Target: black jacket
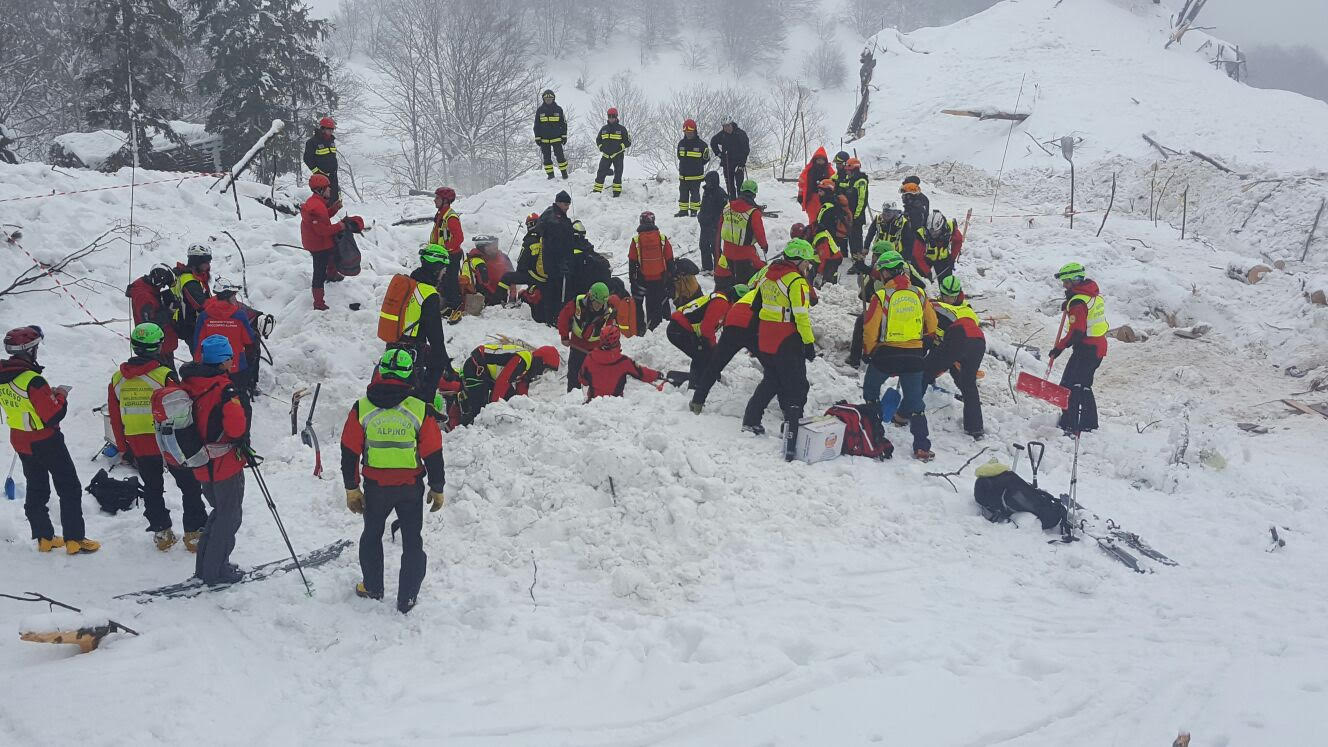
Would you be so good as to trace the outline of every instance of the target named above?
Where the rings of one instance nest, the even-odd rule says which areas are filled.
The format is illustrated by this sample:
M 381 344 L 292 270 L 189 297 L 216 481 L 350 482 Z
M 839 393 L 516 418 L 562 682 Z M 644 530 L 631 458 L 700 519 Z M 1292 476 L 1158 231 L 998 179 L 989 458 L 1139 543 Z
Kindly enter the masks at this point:
M 304 163 L 312 172 L 333 175 L 337 174 L 337 149 L 335 137 L 325 140 L 320 130 L 306 141 L 303 158 Z
M 679 176 L 683 179 L 688 181 L 701 180 L 711 156 L 710 150 L 706 145 L 705 140 L 698 136 L 694 138 L 684 136 L 677 145 L 678 166 Z
M 721 163 L 735 167 L 745 166 L 750 152 L 749 138 L 746 132 L 735 124 L 733 133 L 726 133 L 722 129 L 711 138 L 710 146 L 715 155 L 720 158 Z
M 596 139 L 597 148 L 605 157 L 613 158 L 625 152 L 631 145 L 631 138 L 626 128 L 620 123 L 606 123 L 600 130 Z
M 537 227 L 542 238 L 542 250 L 546 272 L 550 276 L 563 276 L 569 271 L 575 240 L 571 221 L 556 204 L 549 206 L 541 215 Z
M 565 142 L 567 135 L 567 121 L 562 107 L 555 103 L 543 103 L 537 109 L 534 120 L 534 137 L 542 143 L 560 143 Z
M 721 221 L 724 208 L 728 204 L 729 198 L 722 185 L 718 172 L 713 171 L 706 174 L 703 184 L 702 198 L 698 216 L 698 220 L 702 226 L 715 227 Z
M 417 362 L 417 366 L 426 370 L 435 380 L 432 387 L 436 389 L 436 378 L 451 369 L 452 363 L 446 349 L 444 330 L 441 314 L 441 293 L 435 293 L 425 300 L 422 306 L 419 333 L 417 339 L 423 342 L 418 351 L 423 354 L 423 360 Z M 409 275 L 415 281 L 437 288 L 441 283 L 435 270 L 430 267 L 421 266 Z M 432 403 L 433 399 L 431 395 L 426 399 L 426 403 Z M 425 388 L 421 384 L 421 392 Z
M 902 193 L 901 202 L 908 223 L 903 234 L 910 237 L 917 235 L 918 230 L 926 230 L 931 210 L 928 196 L 920 192 L 914 193 Z M 907 257 L 911 245 L 904 247 L 903 251 Z

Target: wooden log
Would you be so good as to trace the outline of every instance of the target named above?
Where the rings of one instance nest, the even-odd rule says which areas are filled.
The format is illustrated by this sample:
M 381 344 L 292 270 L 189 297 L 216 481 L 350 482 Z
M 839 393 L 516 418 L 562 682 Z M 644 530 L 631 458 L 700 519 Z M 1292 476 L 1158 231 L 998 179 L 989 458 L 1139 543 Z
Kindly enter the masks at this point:
M 949 115 L 970 117 L 977 118 L 981 120 L 1002 120 L 1018 122 L 1024 121 L 1028 118 L 1029 114 L 1025 113 L 1014 113 L 995 111 L 965 110 L 947 109 L 940 112 Z
M 1194 150 L 1190 150 L 1189 154 L 1194 156 L 1212 165 L 1225 173 L 1236 174 L 1233 170 L 1217 161 L 1211 157 Z
M 1147 134 L 1143 134 L 1142 137 L 1146 142 L 1159 151 L 1165 161 L 1171 155 L 1180 155 L 1181 152 L 1175 149 L 1170 148 L 1161 144 Z

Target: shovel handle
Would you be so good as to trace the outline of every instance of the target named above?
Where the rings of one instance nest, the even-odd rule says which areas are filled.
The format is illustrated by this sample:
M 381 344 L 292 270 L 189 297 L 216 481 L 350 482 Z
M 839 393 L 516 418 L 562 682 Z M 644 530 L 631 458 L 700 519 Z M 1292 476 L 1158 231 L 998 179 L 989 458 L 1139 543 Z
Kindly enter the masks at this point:
M 1068 312 L 1068 308 L 1063 309 L 1056 336 L 1053 345 L 1059 344 L 1064 331 L 1064 327 Z M 1054 358 L 1049 357 L 1049 361 L 1045 378 L 1049 378 L 1054 367 Z

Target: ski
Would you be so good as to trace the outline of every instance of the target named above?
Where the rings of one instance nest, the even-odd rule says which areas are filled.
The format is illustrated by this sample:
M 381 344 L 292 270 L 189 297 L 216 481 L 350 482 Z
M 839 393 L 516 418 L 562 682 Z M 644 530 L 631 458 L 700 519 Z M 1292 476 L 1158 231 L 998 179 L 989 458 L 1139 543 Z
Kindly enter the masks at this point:
M 269 562 L 248 569 L 241 580 L 233 584 L 223 584 L 208 586 L 196 578 L 155 588 L 118 595 L 114 599 L 133 599 L 140 603 L 146 603 L 158 599 L 192 598 L 203 593 L 225 589 L 236 585 L 262 580 L 297 569 L 296 564 L 290 557 Z M 348 539 L 343 539 L 299 556 L 299 560 L 304 568 L 318 567 L 336 559 L 354 543 Z
M 1122 542 L 1149 559 L 1164 565 L 1176 567 L 1179 563 L 1153 548 L 1149 545 L 1136 534 L 1116 527 L 1112 521 L 1108 520 L 1109 536 Z

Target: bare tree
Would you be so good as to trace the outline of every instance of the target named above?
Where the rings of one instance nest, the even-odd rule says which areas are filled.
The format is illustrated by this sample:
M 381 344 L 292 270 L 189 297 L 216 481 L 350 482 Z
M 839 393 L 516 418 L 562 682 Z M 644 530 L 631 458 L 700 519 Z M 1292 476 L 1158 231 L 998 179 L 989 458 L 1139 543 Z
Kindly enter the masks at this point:
M 79 33 L 85 7 L 77 0 L 0 0 L 0 123 L 6 124 L 17 135 L 16 151 L 25 159 L 41 158 L 53 136 L 81 129 L 84 119 L 82 78 L 93 62 L 93 53 Z
M 772 164 L 782 178 L 787 175 L 789 164 L 800 164 L 806 161 L 808 153 L 818 144 L 824 142 L 826 134 L 825 122 L 817 102 L 815 92 L 801 81 L 785 78 L 775 79 L 771 95 L 765 97 L 767 112 L 766 116 L 775 137 Z
M 697 71 L 705 70 L 709 65 L 710 61 L 709 48 L 708 44 L 693 38 L 689 38 L 682 45 L 680 49 L 684 65 L 690 70 Z

